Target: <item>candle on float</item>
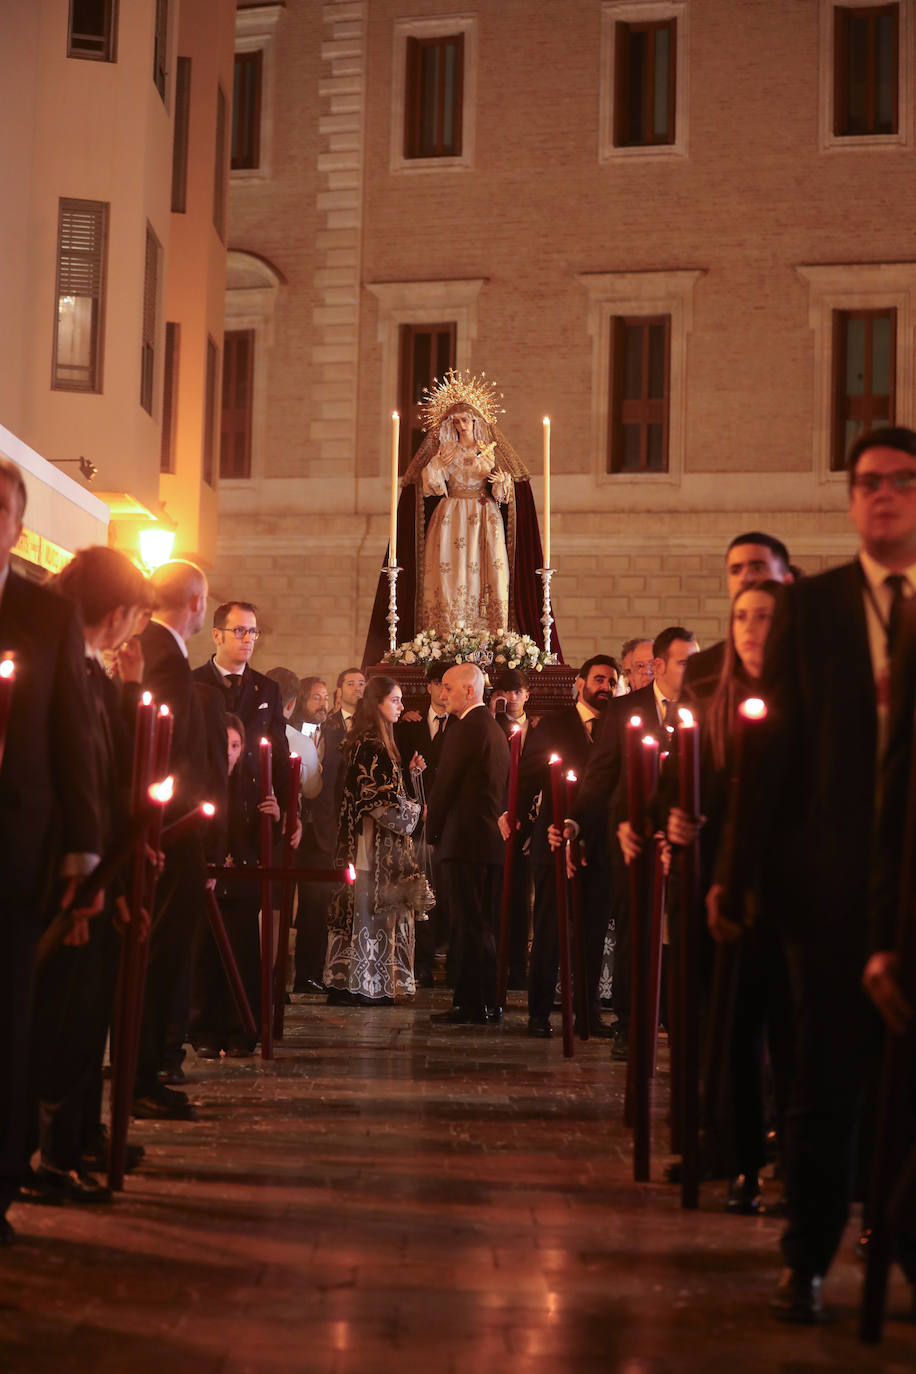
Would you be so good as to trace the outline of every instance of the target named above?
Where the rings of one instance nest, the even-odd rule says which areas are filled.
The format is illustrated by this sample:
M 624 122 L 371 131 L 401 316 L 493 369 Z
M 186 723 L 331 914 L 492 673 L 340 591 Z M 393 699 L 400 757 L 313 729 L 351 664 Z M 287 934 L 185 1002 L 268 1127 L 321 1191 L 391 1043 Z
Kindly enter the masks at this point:
M 400 418 L 396 410 L 392 415 L 391 483 L 390 502 L 389 563 L 390 568 L 397 564 L 397 515 L 399 480 L 399 452 Z
M 544 566 L 548 569 L 551 565 L 551 508 L 550 491 L 551 485 L 550 460 L 551 422 L 546 415 L 543 420 L 543 470 L 544 492 Z
M 5 659 L 0 665 L 0 765 L 2 761 L 15 677 L 15 667 L 12 659 Z

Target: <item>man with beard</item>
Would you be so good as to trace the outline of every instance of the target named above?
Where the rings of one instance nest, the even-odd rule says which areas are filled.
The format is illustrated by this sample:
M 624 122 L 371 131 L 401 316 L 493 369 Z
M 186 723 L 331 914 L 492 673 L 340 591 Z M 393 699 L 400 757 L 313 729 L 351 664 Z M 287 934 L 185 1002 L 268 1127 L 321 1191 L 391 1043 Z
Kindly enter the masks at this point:
M 572 769 L 581 779 L 585 771 L 598 721 L 614 694 L 619 672 L 615 658 L 600 653 L 583 664 L 576 679 L 577 703 L 544 716 L 535 731 L 531 731 L 521 763 L 518 813 L 524 822 L 539 792 L 541 800 L 531 837 L 530 858 L 534 881 L 533 932 L 528 981 L 529 1035 L 544 1038 L 551 1036 L 550 1016 L 557 979 L 558 940 L 554 860 L 548 841 L 548 828 L 552 820 L 549 759 L 553 753 L 561 757 L 563 774 Z M 601 1023 L 598 987 L 604 942 L 610 915 L 607 871 L 597 857 L 582 873 L 584 938 L 590 1035 L 609 1036 L 613 1033 Z M 500 828 L 507 834 L 505 817 Z

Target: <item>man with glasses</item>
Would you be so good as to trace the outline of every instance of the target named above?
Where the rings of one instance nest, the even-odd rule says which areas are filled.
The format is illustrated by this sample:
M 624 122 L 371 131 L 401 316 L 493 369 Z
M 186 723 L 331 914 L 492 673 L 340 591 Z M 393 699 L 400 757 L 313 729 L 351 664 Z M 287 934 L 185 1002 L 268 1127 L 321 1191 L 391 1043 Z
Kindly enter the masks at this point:
M 743 832 L 724 835 L 721 872 L 732 844 L 745 845 L 757 871 L 763 906 L 779 923 L 790 971 L 796 1018 L 796 1066 L 784 1146 L 788 1219 L 781 1241 L 785 1267 L 771 1306 L 781 1320 L 809 1324 L 822 1320 L 821 1284 L 842 1239 L 852 1195 L 855 1149 L 866 1086 L 878 1080 L 880 1048 L 877 1018 L 861 986 L 868 945 L 866 924 L 879 760 L 883 752 L 889 660 L 905 603 L 916 594 L 916 431 L 890 426 L 865 434 L 853 444 L 848 460 L 850 517 L 861 542 L 856 560 L 793 585 L 771 631 L 760 689 L 771 707 Z M 715 885 L 707 898 L 711 919 L 721 919 L 721 888 Z M 904 1257 L 911 1283 L 916 1277 L 916 1246 Z M 872 997 L 881 1001 L 872 966 L 866 977 Z
M 274 789 L 284 815 L 287 802 L 289 777 L 288 766 L 289 752 L 280 689 L 275 682 L 250 667 L 250 660 L 261 632 L 258 627 L 256 606 L 247 602 L 234 601 L 221 604 L 214 613 L 212 632 L 216 651 L 206 664 L 195 670 L 193 676 L 199 682 L 221 688 L 225 695 L 225 711 L 240 717 L 245 727 L 246 737 L 244 754 L 238 765 L 258 778 L 260 739 L 271 739 Z
M 633 639 L 625 642 L 622 649 L 622 674 L 627 684 L 626 688 L 627 692 L 635 692 L 649 685 L 653 679 L 655 660 L 653 649 L 653 639 Z

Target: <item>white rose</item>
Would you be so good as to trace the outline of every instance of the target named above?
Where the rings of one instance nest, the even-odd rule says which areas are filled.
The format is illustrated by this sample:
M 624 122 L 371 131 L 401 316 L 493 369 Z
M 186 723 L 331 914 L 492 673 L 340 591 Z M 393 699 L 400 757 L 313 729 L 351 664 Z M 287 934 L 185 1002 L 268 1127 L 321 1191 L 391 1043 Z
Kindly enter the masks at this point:
M 403 656 L 403 662 L 407 664 L 413 664 L 416 660 L 416 655 L 410 650 L 406 650 Z
M 495 657 L 495 662 L 501 664 L 505 664 L 506 659 L 504 654 L 496 654 Z

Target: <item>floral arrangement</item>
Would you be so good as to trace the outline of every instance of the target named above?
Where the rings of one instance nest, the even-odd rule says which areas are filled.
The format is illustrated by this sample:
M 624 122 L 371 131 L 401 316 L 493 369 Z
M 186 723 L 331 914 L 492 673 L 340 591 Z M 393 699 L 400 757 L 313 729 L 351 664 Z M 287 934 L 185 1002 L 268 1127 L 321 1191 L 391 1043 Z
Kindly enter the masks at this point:
M 430 629 L 423 630 L 412 640 L 402 643 L 396 650 L 385 655 L 385 662 L 425 665 L 438 659 L 448 663 L 474 662 L 484 670 L 492 666 L 498 670 L 504 668 L 519 668 L 526 671 L 541 671 L 544 665 L 557 663 L 556 654 L 546 654 L 531 637 L 503 628 L 493 633 L 468 628 L 463 620 L 459 620 L 453 630 L 446 634 Z

